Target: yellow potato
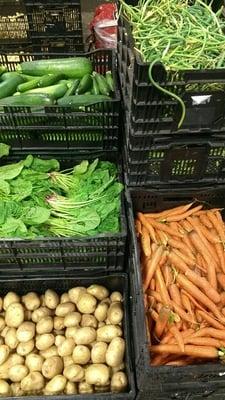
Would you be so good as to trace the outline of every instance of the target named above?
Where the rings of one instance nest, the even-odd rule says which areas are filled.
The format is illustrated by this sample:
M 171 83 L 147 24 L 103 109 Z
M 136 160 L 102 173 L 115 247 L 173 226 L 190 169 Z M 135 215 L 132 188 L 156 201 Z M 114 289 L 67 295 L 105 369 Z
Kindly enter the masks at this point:
M 36 331 L 38 334 L 51 333 L 53 329 L 53 325 L 54 326 L 52 317 L 48 316 L 49 317 L 45 317 L 38 321 L 37 325 L 36 326 Z
M 20 342 L 27 342 L 31 340 L 35 335 L 35 324 L 32 322 L 23 322 L 18 328 L 16 334 L 17 338 L 19 341 Z
M 51 315 L 51 310 L 48 308 L 43 306 L 39 308 L 38 309 L 33 311 L 32 314 L 32 321 L 35 323 L 37 323 L 43 318 Z
M 78 329 L 80 329 L 80 327 L 78 326 L 74 327 L 70 327 L 66 328 L 65 333 L 66 338 L 72 337 L 73 339 L 74 337 L 75 336 Z
M 24 311 L 23 306 L 19 303 L 14 302 L 14 303 L 9 304 L 7 307 L 5 315 L 5 321 L 7 326 L 10 327 L 14 327 L 16 328 L 20 326 L 24 320 Z
M 61 304 L 65 303 L 70 302 L 70 299 L 68 293 L 63 293 L 60 298 L 60 302 Z
M 111 371 L 111 375 L 112 375 L 117 372 L 122 371 L 125 369 L 125 365 L 123 361 L 121 364 L 116 367 L 112 367 Z
M 23 296 L 22 297 L 22 301 L 24 304 L 26 309 L 32 311 L 33 311 L 39 308 L 41 303 L 40 300 L 39 296 L 34 292 L 30 292 Z
M 61 345 L 64 341 L 66 339 L 65 336 L 61 335 L 56 335 L 55 338 L 55 344 L 57 347 Z
M 86 345 L 90 344 L 95 341 L 96 337 L 96 331 L 94 328 L 90 327 L 83 327 L 78 329 L 74 337 L 75 342 L 77 345 L 81 344 Z
M 43 334 L 36 337 L 36 346 L 38 350 L 46 350 L 48 349 L 54 344 L 55 338 L 53 334 Z
M 94 315 L 89 314 L 85 314 L 83 315 L 82 316 L 81 323 L 81 327 L 86 327 L 84 326 L 90 327 L 97 328 L 98 323 Z
M 97 393 L 105 393 L 110 391 L 110 384 L 103 386 L 94 386 L 94 391 Z
M 112 302 L 110 306 L 107 313 L 107 317 L 111 324 L 117 325 L 122 321 L 123 317 L 123 311 L 122 306 L 120 302 Z
M 65 394 L 68 395 L 78 394 L 78 391 L 76 383 L 68 381 L 66 384 L 64 391 Z
M 0 345 L 4 344 L 4 338 L 2 337 L 0 337 Z
M 31 371 L 36 371 L 40 372 L 42 371 L 42 367 L 44 360 L 44 359 L 41 355 L 33 353 L 31 353 L 26 356 L 25 364 L 29 369 Z
M 70 289 L 68 293 L 71 303 L 72 302 L 76 304 L 77 304 L 79 298 L 82 293 L 86 293 L 87 289 L 84 287 L 75 287 L 71 289 Z
M 23 343 L 25 342 L 20 342 L 17 347 L 17 353 L 22 356 L 25 356 L 29 354 L 33 350 L 35 345 L 34 340 L 35 339 L 33 339 L 29 340 L 30 341 Z
M 4 345 L 0 345 L 0 365 L 1 365 L 8 359 L 10 351 L 10 348 L 8 346 L 3 344 Z
M 81 294 L 79 298 L 77 304 L 77 310 L 84 314 L 90 314 L 94 313 L 95 309 L 96 309 L 97 301 L 95 297 L 88 293 L 83 293 L 85 294 Z
M 6 327 L 2 330 L 1 335 L 4 339 L 6 335 L 10 328 L 8 326 L 4 326 Z
M 10 385 L 11 389 L 12 396 L 17 397 L 24 396 L 24 392 L 22 391 L 20 383 L 13 383 Z
M 103 303 L 99 303 L 95 310 L 94 315 L 96 319 L 100 322 L 106 321 L 105 320 L 107 317 L 108 305 L 106 303 L 102 302 Z
M 57 307 L 55 312 L 56 316 L 63 317 L 64 317 L 69 313 L 75 311 L 75 305 L 71 302 L 65 302 L 67 303 L 59 304 Z
M 40 355 L 46 359 L 47 358 L 54 356 L 58 356 L 58 350 L 56 346 L 54 345 L 45 350 L 40 351 Z
M 64 321 L 64 317 L 59 317 L 55 316 L 54 319 L 54 329 L 57 330 L 61 330 L 65 328 Z
M 123 297 L 121 293 L 117 291 L 115 291 L 111 293 L 110 298 L 111 302 L 121 302 L 123 301 Z
M 64 358 L 63 356 L 64 368 L 66 368 L 66 367 L 71 365 L 74 364 L 74 361 L 72 357 L 73 356 L 65 356 Z
M 104 386 L 108 384 L 109 382 L 110 375 L 109 372 L 109 368 L 104 364 L 95 364 L 88 366 L 86 370 L 85 371 L 85 378 L 86 382 L 92 385 Z
M 38 391 L 44 388 L 45 384 L 44 378 L 40 372 L 36 371 L 31 371 L 26 377 L 22 379 L 21 384 L 21 389 L 26 392 L 37 391 Z
M 78 312 L 71 312 L 67 314 L 64 319 L 64 326 L 67 327 L 73 327 L 78 326 L 81 320 L 81 314 Z
M 87 292 L 94 296 L 95 297 L 99 300 L 102 300 L 108 297 L 109 293 L 108 289 L 101 285 L 93 284 L 87 288 Z
M 126 374 L 124 372 L 120 371 L 121 372 L 117 372 L 114 374 L 113 375 L 111 379 L 111 391 L 114 392 L 123 392 L 126 390 L 128 383 Z
M 108 347 L 107 343 L 103 342 L 96 342 L 93 346 L 91 350 L 91 359 L 92 363 L 102 364 L 106 362 L 106 352 Z
M 50 289 L 49 289 L 45 291 L 45 293 L 44 298 L 46 307 L 53 310 L 58 306 L 59 302 L 59 298 L 58 294 L 54 291 Z
M 105 322 L 99 322 L 98 324 L 98 328 L 100 328 L 106 325 Z
M 1 296 L 0 298 L 0 313 L 2 311 L 3 307 L 3 300 Z
M 90 385 L 86 382 L 85 381 L 83 382 L 78 383 L 78 393 L 81 394 L 90 394 L 94 393 L 94 389 L 92 385 Z
M 77 364 L 84 365 L 88 363 L 90 359 L 90 351 L 88 347 L 83 345 L 78 345 L 74 348 L 73 353 L 73 355 L 72 356 L 75 364 Z
M 69 366 L 64 369 L 63 374 L 69 381 L 74 382 L 81 382 L 84 378 L 84 370 L 80 365 L 76 365 L 74 364 Z
M 0 366 L 0 379 L 8 379 L 8 376 L 9 370 L 13 365 L 20 364 L 22 365 L 24 362 L 24 358 L 19 355 L 15 353 L 10 355 L 9 355 L 8 359 L 2 364 Z
M 2 331 L 5 327 L 5 319 L 2 317 L 0 317 L 0 331 Z
M 9 370 L 9 371 L 8 375 L 10 380 L 13 382 L 19 382 L 28 375 L 29 371 L 27 367 L 28 366 L 22 365 L 13 365 Z
M 115 337 L 119 337 L 122 336 L 122 330 L 119 326 L 115 325 L 106 325 L 102 327 L 97 329 L 97 341 L 102 341 L 108 343 L 110 343 Z
M 9 384 L 4 380 L 0 379 L 0 396 L 2 396 L 6 397 L 11 395 L 11 388 Z
M 20 297 L 14 292 L 8 292 L 4 298 L 3 299 L 3 309 L 6 310 L 10 304 L 15 303 L 19 303 L 20 301 Z
M 45 297 L 46 296 L 42 294 L 40 297 L 40 302 L 41 306 L 47 307 L 46 306 Z
M 45 393 L 53 394 L 62 393 L 65 387 L 67 382 L 66 378 L 62 375 L 57 375 L 51 379 L 47 384 L 45 388 Z
M 74 347 L 75 347 L 75 343 L 73 338 L 66 338 L 62 343 L 62 344 L 58 346 L 58 353 L 61 357 L 68 356 L 72 355 Z
M 120 337 L 115 337 L 117 338 L 112 339 L 111 343 L 110 343 L 106 352 L 106 364 L 111 367 L 116 367 L 120 365 L 123 361 L 125 352 L 125 343 L 124 339 Z
M 42 366 L 42 373 L 44 377 L 48 379 L 52 379 L 53 377 L 62 373 L 63 369 L 63 363 L 62 359 L 58 356 L 52 356 L 54 357 L 50 357 L 45 360 Z

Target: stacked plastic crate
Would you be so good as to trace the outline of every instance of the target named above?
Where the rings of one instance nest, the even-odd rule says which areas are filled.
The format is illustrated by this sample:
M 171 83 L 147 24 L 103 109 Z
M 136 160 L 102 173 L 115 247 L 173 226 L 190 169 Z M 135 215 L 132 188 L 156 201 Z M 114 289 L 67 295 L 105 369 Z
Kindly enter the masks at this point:
M 161 211 L 197 200 L 204 203 L 206 207 L 224 207 L 225 201 L 225 99 L 224 92 L 208 92 L 202 88 L 208 84 L 224 84 L 224 70 L 185 71 L 178 73 L 175 81 L 160 63 L 156 64 L 152 71 L 153 79 L 163 88 L 181 97 L 185 105 L 185 118 L 182 125 L 178 128 L 182 113 L 180 102 L 159 90 L 149 80 L 149 63 L 143 61 L 141 55 L 136 49 L 131 27 L 128 21 L 120 14 L 118 32 L 118 68 L 124 108 L 124 170 L 127 187 L 127 207 L 129 218 L 130 268 L 135 277 L 131 282 L 133 294 L 133 326 L 135 359 L 138 393 L 137 398 L 159 400 L 174 399 L 185 400 L 190 399 L 199 400 L 206 396 L 209 400 L 222 399 L 225 395 L 225 386 L 222 378 L 223 368 L 221 364 L 206 364 L 183 367 L 172 367 L 168 366 L 154 367 L 150 365 L 149 337 L 147 332 L 140 260 L 140 251 L 136 236 L 134 219 L 137 212 L 153 213 Z M 129 1 L 125 3 L 136 5 L 137 1 Z

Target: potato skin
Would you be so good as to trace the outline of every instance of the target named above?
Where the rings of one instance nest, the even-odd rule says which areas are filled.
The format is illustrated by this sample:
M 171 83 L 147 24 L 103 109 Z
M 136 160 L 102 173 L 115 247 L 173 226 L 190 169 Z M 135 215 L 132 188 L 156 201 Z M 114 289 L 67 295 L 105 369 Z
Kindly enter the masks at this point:
M 54 345 L 52 345 L 52 346 L 45 350 L 40 351 L 40 355 L 45 359 L 53 356 L 58 356 L 58 350 L 56 346 Z
M 35 334 L 35 325 L 33 322 L 29 322 L 29 321 L 27 322 L 23 322 L 18 328 L 16 334 L 17 338 L 19 341 L 20 342 L 27 342 L 34 338 Z
M 9 386 L 11 387 L 12 396 L 18 397 L 19 396 L 24 396 L 24 392 L 22 391 L 20 383 L 13 383 Z
M 69 297 L 71 302 L 74 302 L 72 303 L 77 304 L 79 298 L 82 293 L 86 293 L 87 291 L 88 290 L 84 287 L 73 287 L 75 288 L 71 288 L 68 292 Z
M 97 341 L 102 341 L 108 343 L 110 343 L 111 342 L 113 338 L 122 336 L 122 330 L 119 326 L 115 325 L 106 325 L 102 327 L 97 329 Z
M 58 348 L 58 353 L 61 357 L 68 356 L 72 355 L 74 347 L 75 347 L 75 343 L 73 338 L 66 338 Z
M 84 378 L 85 373 L 83 368 L 79 365 L 73 364 L 64 369 L 63 373 L 64 375 L 69 381 L 74 382 L 81 382 Z
M 94 393 L 94 389 L 92 385 L 89 385 L 87 382 L 83 381 L 85 382 L 80 382 L 78 385 L 78 393 L 81 394 L 90 394 Z
M 10 351 L 10 348 L 8 346 L 3 344 L 4 345 L 0 345 L 0 365 L 1 365 L 8 359 Z
M 38 321 L 37 325 L 36 326 L 36 332 L 39 334 L 51 333 L 53 329 L 54 324 L 53 321 L 52 317 L 48 316 L 47 316 Z
M 16 329 L 14 328 L 9 328 L 9 329 L 6 334 L 5 339 L 5 344 L 11 348 L 9 349 L 15 349 L 19 343 L 19 342 L 16 335 Z
M 23 306 L 19 303 L 13 302 L 15 303 L 12 303 L 7 307 L 5 315 L 5 321 L 7 326 L 9 327 L 13 327 L 17 328 L 21 325 L 24 320 L 24 310 Z
M 70 299 L 68 293 L 63 293 L 60 298 L 60 302 L 61 304 L 65 303 L 70 302 Z
M 67 302 L 60 304 L 56 307 L 56 311 L 55 312 L 56 316 L 63 317 L 64 317 L 69 313 L 75 311 L 75 305 L 71 302 Z
M 91 359 L 92 363 L 96 364 L 102 364 L 106 362 L 106 352 L 108 348 L 108 347 L 107 343 L 103 342 L 96 342 L 93 346 L 91 350 Z
M 79 311 L 83 314 L 90 314 L 94 313 L 97 303 L 97 301 L 95 297 L 88 293 L 83 293 L 85 294 L 81 294 L 76 305 L 77 305 L 78 312 Z
M 66 378 L 62 375 L 57 375 L 51 379 L 47 384 L 45 388 L 46 393 L 55 394 L 63 392 L 63 391 L 65 387 L 67 382 Z
M 101 285 L 95 284 L 93 284 L 87 288 L 87 292 L 92 295 L 97 299 L 101 301 L 107 297 L 108 297 L 109 293 L 108 289 Z
M 111 341 L 106 352 L 106 363 L 111 367 L 116 367 L 120 365 L 123 362 L 125 350 L 125 343 L 124 339 L 120 337 L 116 337 Z
M 93 364 L 89 366 L 88 366 L 86 370 L 85 371 L 85 378 L 86 382 L 92 385 L 104 386 L 108 384 L 110 376 L 109 372 L 109 368 L 104 364 Z
M 11 394 L 11 388 L 9 384 L 4 380 L 0 379 L 0 396 L 5 396 L 3 397 L 10 396 Z
M 78 345 L 74 347 L 73 354 L 72 356 L 75 364 L 84 365 L 88 363 L 90 359 L 91 354 L 89 348 L 86 346 L 82 345 Z
M 26 392 L 29 392 L 34 390 L 35 387 L 35 391 L 38 391 L 44 388 L 45 383 L 44 378 L 41 373 L 36 371 L 31 371 L 21 382 L 21 389 Z
M 41 303 L 39 296 L 34 292 L 30 292 L 23 296 L 22 297 L 22 301 L 24 304 L 26 309 L 32 311 L 33 311 L 39 308 Z
M 63 369 L 63 362 L 61 357 L 57 356 L 47 358 L 43 363 L 42 368 L 42 373 L 44 377 L 48 379 L 52 379 L 53 377 L 62 373 Z
M 17 353 L 22 356 L 25 356 L 29 354 L 34 348 L 35 344 L 34 345 L 34 340 L 32 339 L 29 341 L 24 343 L 24 342 L 19 343 L 17 347 Z
M 121 302 L 123 301 L 123 297 L 121 293 L 117 291 L 115 291 L 111 293 L 110 298 L 110 299 L 112 303 L 115 302 Z
M 30 371 L 36 371 L 40 372 L 42 371 L 42 367 L 44 360 L 44 359 L 41 355 L 33 353 L 29 353 L 31 354 L 28 354 L 25 361 L 25 365 L 29 368 Z
M 36 338 L 36 346 L 38 350 L 46 350 L 48 349 L 54 344 L 55 338 L 53 334 L 43 334 L 37 337 Z
M 126 374 L 124 372 L 120 371 L 121 372 L 117 372 L 114 374 L 113 375 L 111 379 L 111 385 L 110 383 L 111 391 L 114 392 L 122 392 L 126 390 L 128 383 Z
M 83 327 L 79 329 L 78 329 L 75 336 L 74 337 L 75 342 L 77 345 L 80 344 L 86 345 L 90 344 L 96 340 L 96 331 L 94 328 L 90 327 Z
M 0 317 L 0 331 L 2 331 L 5 327 L 5 319 L 2 317 Z
M 81 314 L 78 312 L 71 312 L 67 314 L 64 319 L 64 326 L 67 327 L 74 327 L 79 326 L 82 317 Z
M 55 316 L 53 321 L 54 325 L 54 329 L 57 330 L 63 330 L 65 328 L 64 321 L 64 317 L 59 317 Z
M 47 291 L 46 289 L 44 296 L 44 300 L 46 307 L 47 307 L 52 310 L 56 309 L 59 303 L 59 298 L 58 294 L 54 291 L 50 289 L 48 289 Z
M 36 323 L 42 319 L 43 318 L 51 315 L 51 310 L 44 306 L 40 307 L 32 312 L 32 316 L 31 318 L 34 323 Z
M 81 327 L 87 327 L 85 326 L 90 327 L 97 328 L 97 324 L 98 326 L 97 320 L 94 315 L 88 314 L 84 314 L 82 315 L 81 324 L 80 322 Z
M 111 324 L 116 325 L 120 323 L 123 319 L 123 311 L 122 306 L 120 302 L 112 302 L 110 306 L 107 313 L 107 317 Z
M 96 319 L 100 322 L 106 321 L 104 320 L 107 318 L 108 306 L 106 303 L 102 302 L 103 303 L 99 303 L 95 310 L 95 311 L 94 315 Z
M 64 391 L 64 393 L 68 395 L 77 394 L 78 392 L 77 386 L 76 383 L 68 381 L 66 384 Z
M 26 365 L 20 365 L 16 364 L 18 365 L 13 365 L 9 370 L 9 379 L 13 382 L 19 382 L 28 375 L 29 371 Z
M 10 304 L 14 303 L 18 303 L 20 302 L 20 298 L 16 293 L 11 291 L 10 293 L 9 291 L 3 299 L 3 309 L 6 310 Z

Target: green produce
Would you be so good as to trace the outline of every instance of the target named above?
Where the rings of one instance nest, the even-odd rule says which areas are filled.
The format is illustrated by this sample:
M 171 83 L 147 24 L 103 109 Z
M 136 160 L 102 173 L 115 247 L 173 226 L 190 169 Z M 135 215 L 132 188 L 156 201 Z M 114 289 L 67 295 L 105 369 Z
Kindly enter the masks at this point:
M 23 77 L 24 81 L 28 81 L 33 80 L 39 78 L 41 78 L 41 76 L 35 76 L 29 75 L 21 74 L 19 75 Z
M 96 76 L 95 78 L 94 73 L 92 77 L 93 81 L 92 94 L 97 95 L 101 94 L 100 93 L 97 81 L 96 80 Z
M 45 87 L 50 86 L 56 84 L 59 80 L 63 78 L 63 74 L 48 74 L 41 77 L 38 83 L 38 87 Z
M 2 75 L 5 71 L 6 73 L 6 67 L 2 66 L 1 64 L 0 66 L 0 75 Z
M 93 69 L 91 61 L 87 58 L 83 57 L 74 57 L 72 58 L 65 58 L 42 60 L 37 60 L 33 61 L 23 62 L 18 66 L 17 70 L 25 74 L 37 76 L 48 74 L 56 74 L 60 73 L 64 75 L 69 78 L 76 78 L 80 79 L 87 74 L 91 74 Z
M 85 95 L 76 95 L 72 96 L 64 97 L 58 100 L 58 104 L 61 106 L 72 106 L 76 107 L 89 106 L 97 103 L 101 103 L 105 101 L 110 100 L 110 98 L 109 96 L 99 95 L 89 95 L 83 94 Z
M 10 72 L 6 72 L 1 75 L 1 81 L 4 81 L 12 78 L 13 77 L 21 77 L 23 82 L 24 80 L 24 79 L 23 75 L 19 74 L 18 72 L 12 71 Z
M 63 84 L 58 84 L 42 88 L 36 88 L 28 91 L 25 93 L 32 93 L 36 94 L 40 93 L 45 94 L 53 98 L 54 100 L 60 98 L 65 95 L 65 94 L 67 90 L 68 89 L 66 85 L 62 83 Z
M 18 84 L 17 90 L 20 92 L 25 92 L 32 89 L 36 88 L 38 85 L 38 81 L 39 83 L 40 78 L 38 78 L 31 80 L 20 84 L 19 86 Z
M 98 86 L 100 93 L 100 94 L 104 95 L 109 96 L 110 88 L 109 88 L 105 77 L 104 76 L 97 73 L 94 73 L 94 76 L 98 85 Z
M 20 94 L 19 96 L 15 94 L 12 96 L 6 97 L 0 100 L 0 106 L 43 106 L 52 105 L 53 103 L 52 99 L 48 96 L 44 94 L 38 93 L 37 94 L 33 93 L 27 93 L 25 94 Z
M 86 74 L 81 80 L 78 87 L 76 91 L 76 94 L 81 95 L 79 94 L 83 94 L 88 91 L 92 88 L 92 84 L 93 84 L 92 78 L 90 74 Z
M 77 88 L 78 88 L 80 80 L 78 79 L 75 80 L 70 84 L 66 93 L 65 92 L 65 96 L 70 96 L 75 94 Z
M 123 188 L 122 184 L 117 181 L 117 169 L 114 164 L 96 159 L 91 164 L 86 160 L 66 171 L 59 172 L 60 166 L 57 160 L 46 160 L 28 155 L 25 159 L 13 164 L 0 165 L 0 238 L 27 238 L 61 236 L 67 237 L 80 236 L 89 236 L 107 232 L 117 233 L 120 228 L 119 220 L 120 212 L 120 195 Z M 8 148 L 0 146 L 1 155 L 8 154 Z
M 0 99 L 4 98 L 5 97 L 13 95 L 16 91 L 17 87 L 23 80 L 20 76 L 14 76 L 0 83 Z
M 114 92 L 115 88 L 114 90 L 114 84 L 113 77 L 111 71 L 107 71 L 106 74 L 106 78 L 107 84 L 110 89 L 111 92 Z

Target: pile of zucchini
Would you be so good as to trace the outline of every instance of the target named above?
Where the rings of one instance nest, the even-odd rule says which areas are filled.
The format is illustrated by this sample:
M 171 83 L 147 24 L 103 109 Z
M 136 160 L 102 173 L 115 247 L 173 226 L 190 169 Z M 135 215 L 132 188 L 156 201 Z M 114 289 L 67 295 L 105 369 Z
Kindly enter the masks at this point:
M 111 96 L 114 91 L 114 84 L 111 70 L 104 75 L 98 73 L 94 71 L 90 60 L 84 57 L 74 57 L 72 58 L 48 59 L 23 62 L 18 66 L 16 71 L 8 72 L 4 67 L 0 65 L 0 106 L 47 106 L 55 104 L 62 106 L 73 106 L 77 108 L 103 102 L 111 99 Z

